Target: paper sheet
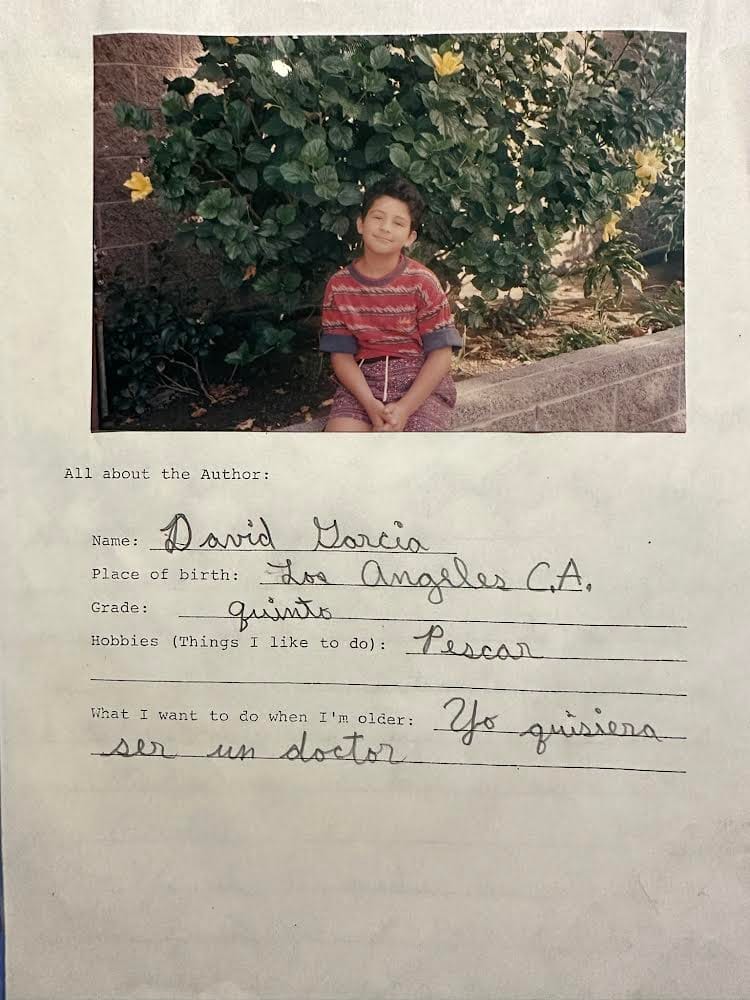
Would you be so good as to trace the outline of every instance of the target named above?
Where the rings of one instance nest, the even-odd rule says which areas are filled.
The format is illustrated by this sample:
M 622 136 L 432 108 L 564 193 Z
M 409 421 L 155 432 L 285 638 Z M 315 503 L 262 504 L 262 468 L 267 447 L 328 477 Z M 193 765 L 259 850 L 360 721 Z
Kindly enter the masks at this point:
M 747 17 L 741 4 L 546 4 L 531 12 L 491 6 L 363 9 L 310 2 L 254 12 L 236 5 L 136 4 L 108 14 L 92 3 L 33 10 L 14 1 L 4 17 L 13 41 L 4 61 L 6 181 L 4 396 L 9 441 L 5 469 L 5 650 L 2 692 L 2 851 L 8 1000 L 248 1000 L 252 998 L 725 998 L 750 996 L 746 644 L 747 347 L 743 303 L 748 260 Z M 102 31 L 368 33 L 388 22 L 400 30 L 534 30 L 607 25 L 688 32 L 687 434 L 371 435 L 364 445 L 346 435 L 89 433 L 91 36 Z

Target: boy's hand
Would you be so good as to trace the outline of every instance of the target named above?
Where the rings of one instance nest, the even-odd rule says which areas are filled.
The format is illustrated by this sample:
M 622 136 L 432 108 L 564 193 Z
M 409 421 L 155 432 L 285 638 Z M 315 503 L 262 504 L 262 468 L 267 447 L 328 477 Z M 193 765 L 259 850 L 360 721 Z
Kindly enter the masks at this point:
M 382 401 L 378 400 L 373 397 L 371 403 L 367 406 L 366 411 L 375 432 L 390 429 L 386 427 L 386 408 Z
M 401 400 L 397 402 L 386 404 L 384 408 L 386 425 L 384 430 L 394 432 L 403 432 L 411 413 L 405 404 Z

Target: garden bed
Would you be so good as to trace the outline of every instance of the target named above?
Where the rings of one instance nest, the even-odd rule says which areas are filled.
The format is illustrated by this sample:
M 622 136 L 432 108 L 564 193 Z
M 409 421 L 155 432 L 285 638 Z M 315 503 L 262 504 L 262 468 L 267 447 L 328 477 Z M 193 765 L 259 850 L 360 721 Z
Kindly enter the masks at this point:
M 226 381 L 230 371 L 219 355 L 204 366 L 216 403 L 172 397 L 166 391 L 150 411 L 140 417 L 112 418 L 102 421 L 102 430 L 160 430 L 164 431 L 223 430 L 269 431 L 325 415 L 335 388 L 327 364 L 315 348 L 315 322 L 306 327 L 304 344 L 288 355 L 275 353 L 248 368 L 238 370 L 230 384 Z M 457 381 L 518 366 L 571 349 L 646 335 L 650 326 L 637 322 L 644 309 L 640 293 L 628 286 L 620 307 L 607 313 L 605 325 L 597 315 L 593 300 L 583 295 L 583 275 L 573 273 L 561 280 L 549 318 L 532 329 L 501 337 L 478 331 L 468 333 L 465 353 L 454 362 L 454 376 Z M 677 257 L 649 265 L 643 293 L 653 293 L 683 279 L 681 258 Z

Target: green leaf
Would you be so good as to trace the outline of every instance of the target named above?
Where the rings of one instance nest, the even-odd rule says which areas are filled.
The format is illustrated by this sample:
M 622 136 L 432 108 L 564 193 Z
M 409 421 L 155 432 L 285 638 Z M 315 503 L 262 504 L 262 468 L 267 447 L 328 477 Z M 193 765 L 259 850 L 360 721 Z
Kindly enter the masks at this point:
M 282 120 L 292 128 L 301 129 L 305 128 L 307 121 L 305 113 L 300 106 L 290 103 L 280 109 L 279 113 Z
M 176 118 L 183 114 L 187 109 L 185 98 L 175 91 L 169 91 L 160 102 L 160 109 L 163 115 L 167 118 Z
M 268 77 L 257 75 L 253 75 L 251 79 L 252 87 L 255 93 L 264 100 L 271 101 L 275 100 L 276 95 L 273 87 Z
M 390 137 L 382 134 L 378 134 L 371 137 L 367 142 L 365 146 L 365 158 L 367 163 L 373 163 L 384 159 L 389 145 Z
M 350 226 L 350 221 L 347 216 L 343 215 L 336 219 L 333 225 L 333 231 L 339 236 L 343 238 L 349 230 Z
M 331 165 L 326 165 L 313 172 L 314 188 L 315 193 L 320 197 L 327 200 L 337 197 L 339 191 L 340 185 L 335 166 Z
M 192 78 L 181 76 L 168 81 L 167 89 L 170 91 L 174 91 L 182 96 L 186 96 L 194 90 L 195 86 L 195 80 Z
M 235 142 L 240 143 L 244 135 L 250 127 L 252 119 L 250 110 L 244 102 L 240 101 L 231 101 L 226 112 L 226 121 L 233 135 Z
M 434 65 L 432 59 L 432 54 L 434 50 L 429 46 L 423 43 L 419 43 L 414 46 L 414 52 L 418 59 L 431 68 L 434 69 Z
M 349 63 L 340 56 L 336 55 L 332 55 L 322 59 L 321 68 L 327 73 L 335 75 L 343 73 L 347 71 Z
M 229 207 L 232 201 L 232 192 L 227 188 L 219 188 L 211 190 L 206 197 L 199 202 L 196 208 L 196 213 L 206 219 L 215 219 L 224 210 Z
M 140 131 L 145 131 L 150 130 L 153 126 L 151 113 L 142 108 L 123 101 L 115 103 L 114 110 L 115 117 L 118 125 L 122 127 L 130 127 Z
M 257 73 L 261 68 L 261 61 L 256 56 L 249 54 L 242 53 L 235 56 L 236 63 L 253 74 Z
M 333 146 L 345 150 L 351 149 L 354 143 L 353 131 L 349 126 L 341 123 L 335 123 L 328 129 L 328 136 Z
M 410 163 L 409 170 L 409 176 L 412 181 L 417 184 L 423 183 L 432 177 L 433 170 L 429 163 L 423 160 L 416 160 Z
M 250 191 L 256 191 L 258 184 L 258 171 L 253 167 L 244 167 L 237 171 L 236 177 L 239 183 L 245 188 Z
M 244 158 L 249 162 L 258 164 L 266 162 L 271 158 L 271 150 L 260 141 L 255 138 L 249 142 L 244 151 Z
M 363 86 L 365 91 L 369 93 L 378 93 L 386 87 L 387 79 L 383 73 L 374 71 L 365 71 L 363 79 Z
M 288 36 L 274 36 L 274 44 L 278 51 L 280 51 L 283 55 L 288 56 L 292 55 L 295 51 L 295 45 L 293 39 Z
M 286 204 L 278 207 L 276 211 L 276 215 L 278 219 L 283 225 L 287 225 L 293 221 L 296 218 L 297 212 L 295 205 L 290 204 Z
M 226 151 L 232 150 L 233 146 L 232 137 L 229 131 L 217 128 L 211 130 L 203 135 L 203 141 L 219 150 Z
M 321 167 L 328 162 L 328 149 L 324 140 L 319 139 L 315 139 L 306 143 L 302 149 L 300 155 L 302 162 L 313 168 Z
M 362 194 L 359 188 L 354 183 L 343 183 L 338 194 L 337 199 L 340 204 L 347 206 L 360 206 L 362 199 Z
M 309 169 L 305 164 L 298 161 L 292 161 L 281 164 L 279 171 L 284 180 L 291 184 L 296 185 L 308 183 L 311 179 L 311 174 Z
M 380 45 L 371 50 L 370 55 L 370 65 L 376 70 L 381 70 L 388 66 L 391 60 L 391 52 L 386 46 Z
M 398 144 L 392 144 L 389 149 L 389 157 L 392 163 L 398 168 L 403 171 L 408 171 L 410 164 L 410 158 L 408 153 L 404 147 Z
M 397 142 L 413 144 L 416 133 L 412 127 L 408 125 L 402 125 L 393 132 L 393 137 Z

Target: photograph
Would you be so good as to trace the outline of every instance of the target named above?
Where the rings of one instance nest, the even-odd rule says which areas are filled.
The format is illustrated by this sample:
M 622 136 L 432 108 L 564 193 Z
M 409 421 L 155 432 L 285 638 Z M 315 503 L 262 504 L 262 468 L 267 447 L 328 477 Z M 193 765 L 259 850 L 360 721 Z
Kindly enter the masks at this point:
M 93 36 L 93 186 L 92 431 L 407 432 L 686 432 L 684 300 L 685 34 L 677 32 L 573 30 L 514 34 L 207 36 L 127 33 Z

